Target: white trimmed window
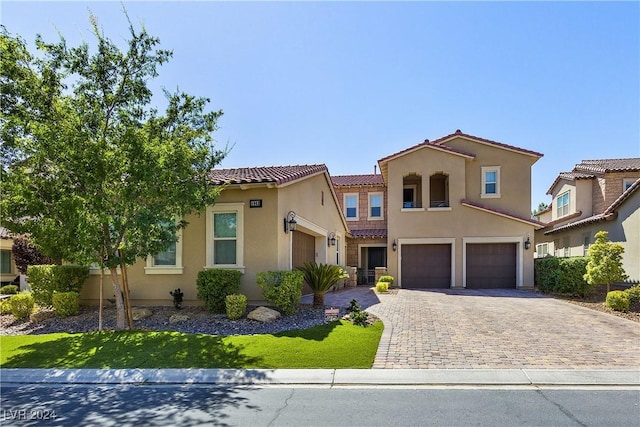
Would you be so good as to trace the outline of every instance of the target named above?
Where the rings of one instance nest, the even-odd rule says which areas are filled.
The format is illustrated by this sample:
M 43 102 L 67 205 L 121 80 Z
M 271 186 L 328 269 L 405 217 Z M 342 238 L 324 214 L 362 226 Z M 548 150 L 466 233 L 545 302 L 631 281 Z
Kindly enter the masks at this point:
M 12 250 L 1 250 L 0 253 L 0 274 L 12 274 L 11 251 Z
M 481 167 L 482 181 L 482 187 L 481 198 L 497 198 L 501 197 L 500 188 L 500 166 L 493 166 L 489 167 Z
M 358 193 L 348 193 L 344 195 L 344 199 L 345 215 L 347 220 L 358 220 L 359 216 L 358 209 Z
M 536 249 L 537 257 L 540 258 L 548 256 L 549 252 L 548 251 L 549 244 L 547 243 L 537 244 Z
M 154 256 L 148 256 L 146 260 L 145 274 L 183 274 L 182 251 L 182 229 L 177 230 L 177 241 L 169 245 L 165 251 L 161 252 Z
M 207 240 L 206 249 L 206 267 L 211 268 L 223 268 L 244 269 L 243 255 L 244 237 L 243 231 L 244 217 L 244 203 L 221 203 L 207 208 L 206 229 Z
M 383 192 L 376 192 L 368 194 L 369 203 L 369 207 L 368 211 L 369 213 L 368 220 L 379 220 L 383 219 Z
M 557 197 L 556 202 L 556 214 L 558 218 L 565 216 L 569 214 L 570 192 L 565 192 Z

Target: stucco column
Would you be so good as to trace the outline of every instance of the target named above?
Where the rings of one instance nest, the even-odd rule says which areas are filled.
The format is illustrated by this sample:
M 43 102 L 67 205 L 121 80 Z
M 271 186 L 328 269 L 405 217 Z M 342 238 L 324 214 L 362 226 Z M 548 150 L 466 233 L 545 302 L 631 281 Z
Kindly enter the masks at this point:
M 387 268 L 385 267 L 376 267 L 375 270 L 375 282 L 377 283 L 382 276 L 387 275 Z

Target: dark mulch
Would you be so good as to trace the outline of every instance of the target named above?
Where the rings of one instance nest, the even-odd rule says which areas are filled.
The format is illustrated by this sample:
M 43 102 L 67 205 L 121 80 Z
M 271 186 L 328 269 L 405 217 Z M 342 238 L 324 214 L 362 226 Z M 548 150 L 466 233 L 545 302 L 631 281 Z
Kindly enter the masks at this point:
M 606 307 L 605 304 L 607 289 L 606 285 L 598 285 L 593 293 L 583 298 L 578 296 L 574 296 L 561 294 L 551 294 L 555 298 L 561 299 L 573 304 L 613 315 L 637 322 L 640 322 L 640 302 L 635 302 L 631 304 L 629 312 L 623 312 L 615 311 Z M 618 285 L 612 285 L 609 290 L 622 290 L 626 289 L 626 286 Z

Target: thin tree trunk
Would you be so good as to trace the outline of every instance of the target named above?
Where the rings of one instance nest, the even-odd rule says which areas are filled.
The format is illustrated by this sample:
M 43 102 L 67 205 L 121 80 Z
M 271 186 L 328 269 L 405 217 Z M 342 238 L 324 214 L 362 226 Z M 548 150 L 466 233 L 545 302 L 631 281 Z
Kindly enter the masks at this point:
M 112 280 L 115 295 L 116 309 L 116 330 L 125 330 L 125 311 L 123 297 L 123 293 L 117 271 L 117 267 L 113 266 L 110 269 L 110 273 Z
M 99 320 L 98 330 L 101 331 L 103 330 L 103 307 L 104 303 L 103 300 L 104 278 L 104 265 L 100 264 L 100 273 L 99 296 L 99 317 L 98 322 Z
M 126 265 L 125 263 L 121 263 L 121 268 L 123 287 L 125 314 L 128 326 L 130 330 L 134 330 L 132 311 L 129 288 L 128 283 L 128 279 Z
M 324 292 L 314 292 L 313 305 L 313 306 L 317 307 L 321 307 L 324 306 Z

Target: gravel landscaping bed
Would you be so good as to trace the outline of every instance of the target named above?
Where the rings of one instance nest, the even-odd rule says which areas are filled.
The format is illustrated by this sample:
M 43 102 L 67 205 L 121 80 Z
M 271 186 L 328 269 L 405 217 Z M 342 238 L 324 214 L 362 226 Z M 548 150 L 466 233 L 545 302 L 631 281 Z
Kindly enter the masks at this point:
M 596 287 L 593 293 L 585 298 L 575 297 L 553 294 L 553 297 L 564 300 L 570 303 L 609 314 L 629 320 L 637 322 L 640 322 L 640 306 L 637 304 L 632 304 L 629 312 L 621 312 L 610 309 L 605 306 L 606 293 L 606 285 L 601 285 Z M 612 285 L 610 290 L 623 290 L 627 287 Z
M 315 308 L 311 305 L 301 305 L 296 313 L 290 316 L 285 315 L 273 322 L 263 323 L 245 318 L 237 320 L 230 320 L 223 314 L 212 314 L 202 307 L 186 307 L 180 310 L 167 306 L 147 307 L 153 312 L 151 316 L 134 322 L 135 329 L 139 330 L 168 331 L 177 331 L 185 333 L 199 333 L 217 335 L 236 335 L 269 334 L 292 330 L 309 328 L 326 322 L 323 308 Z M 57 318 L 51 313 L 43 313 L 53 316 L 37 322 L 32 322 L 27 319 L 17 320 L 11 315 L 0 315 L 0 335 L 13 335 L 44 334 L 60 332 L 74 333 L 98 331 L 98 307 L 81 307 L 81 311 L 78 315 L 65 318 Z M 115 307 L 110 307 L 103 310 L 103 330 L 110 330 L 115 328 Z M 169 322 L 170 317 L 175 314 L 186 315 L 189 319 L 173 323 Z M 342 309 L 339 316 L 347 313 Z M 256 307 L 249 307 L 248 312 Z

